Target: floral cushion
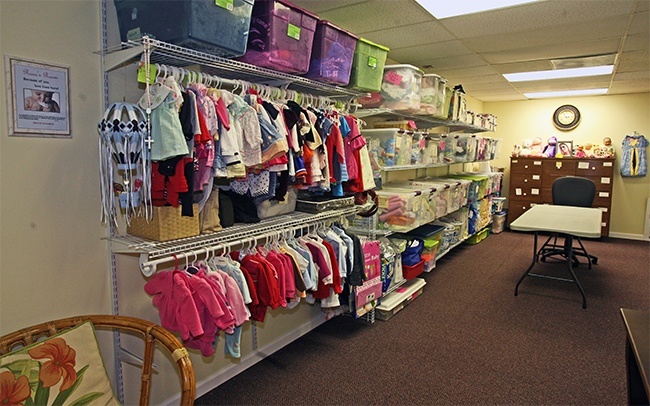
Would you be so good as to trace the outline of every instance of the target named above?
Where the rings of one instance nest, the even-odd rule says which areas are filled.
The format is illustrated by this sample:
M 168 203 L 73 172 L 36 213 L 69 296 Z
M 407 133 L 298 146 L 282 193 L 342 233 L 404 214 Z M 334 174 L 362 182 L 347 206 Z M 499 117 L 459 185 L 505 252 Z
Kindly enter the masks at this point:
M 115 398 L 100 354 L 92 322 L 86 322 L 76 327 L 0 357 L 0 404 L 23 405 L 70 405 L 79 406 L 93 404 L 109 405 L 119 403 Z

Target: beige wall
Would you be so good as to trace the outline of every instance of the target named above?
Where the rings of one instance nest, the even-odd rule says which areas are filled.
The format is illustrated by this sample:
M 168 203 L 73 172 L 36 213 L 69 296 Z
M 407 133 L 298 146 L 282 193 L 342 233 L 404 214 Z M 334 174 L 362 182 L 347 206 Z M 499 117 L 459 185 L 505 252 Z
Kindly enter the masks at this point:
M 603 137 L 611 137 L 617 152 L 613 190 L 610 236 L 633 238 L 642 238 L 644 231 L 644 223 L 647 197 L 650 197 L 650 175 L 643 178 L 621 178 L 620 173 L 621 143 L 626 135 L 637 131 L 650 139 L 650 93 L 619 95 L 521 101 L 484 103 L 484 110 L 496 115 L 498 119 L 497 131 L 493 135 L 504 140 L 501 157 L 493 165 L 509 168 L 509 155 L 514 144 L 521 144 L 524 139 L 529 138 L 541 137 L 545 146 L 547 138 L 554 136 L 561 140 L 573 140 L 574 144 L 602 144 Z M 582 119 L 578 127 L 571 131 L 565 132 L 556 129 L 552 123 L 552 115 L 556 108 L 564 104 L 572 104 L 580 110 Z M 509 174 L 507 170 L 503 189 L 507 192 L 509 183 Z
M 19 1 L 1 0 L 0 5 L 0 47 L 4 72 L 6 55 L 69 67 L 69 85 L 72 139 L 9 137 L 7 124 L 6 81 L 0 81 L 0 221 L 0 334 L 51 319 L 87 313 L 111 313 L 110 271 L 106 242 L 100 239 L 108 234 L 99 221 L 100 208 L 98 174 L 97 122 L 103 112 L 100 57 L 92 52 L 101 48 L 100 2 L 96 0 Z

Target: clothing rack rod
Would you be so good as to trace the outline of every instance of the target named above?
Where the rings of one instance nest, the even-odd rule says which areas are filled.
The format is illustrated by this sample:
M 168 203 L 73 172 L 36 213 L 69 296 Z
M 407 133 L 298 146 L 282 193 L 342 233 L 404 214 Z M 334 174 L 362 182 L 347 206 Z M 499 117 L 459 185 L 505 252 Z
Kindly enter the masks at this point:
M 322 108 L 337 103 L 332 98 L 325 96 L 319 96 L 293 90 L 287 88 L 288 82 L 285 83 L 283 87 L 277 87 L 264 84 L 259 84 L 237 79 L 227 79 L 220 76 L 173 66 L 169 65 L 156 63 L 155 65 L 157 70 L 156 76 L 165 75 L 162 77 L 173 76 L 177 81 L 182 82 L 187 75 L 190 81 L 194 80 L 206 84 L 213 84 L 219 88 L 223 85 L 227 85 L 235 90 L 239 89 L 243 92 L 253 89 L 267 98 L 293 100 L 302 104 L 308 104 L 317 105 Z
M 331 215 L 333 213 L 323 213 L 314 216 L 308 220 L 298 218 L 293 220 L 285 221 L 280 224 L 272 223 L 259 229 L 253 229 L 245 230 L 235 235 L 226 236 L 221 240 L 203 243 L 176 253 L 170 253 L 162 257 L 155 259 L 150 259 L 148 253 L 142 253 L 140 256 L 140 269 L 146 277 L 149 277 L 157 271 L 158 265 L 192 257 L 197 257 L 201 254 L 206 256 L 210 253 L 261 240 L 263 241 L 274 236 L 280 236 L 285 233 L 297 234 L 296 232 L 333 221 L 337 218 Z M 342 215 L 351 214 L 355 212 L 347 213 L 344 210 Z

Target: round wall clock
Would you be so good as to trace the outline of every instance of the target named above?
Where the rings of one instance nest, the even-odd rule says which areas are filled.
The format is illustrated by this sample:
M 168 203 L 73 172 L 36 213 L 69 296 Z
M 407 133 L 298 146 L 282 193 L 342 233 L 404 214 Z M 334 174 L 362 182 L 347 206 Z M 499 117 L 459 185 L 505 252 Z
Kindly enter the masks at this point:
M 571 105 L 563 105 L 556 109 L 553 115 L 553 122 L 556 127 L 561 130 L 565 131 L 574 129 L 579 124 L 581 117 L 579 110 L 575 106 Z

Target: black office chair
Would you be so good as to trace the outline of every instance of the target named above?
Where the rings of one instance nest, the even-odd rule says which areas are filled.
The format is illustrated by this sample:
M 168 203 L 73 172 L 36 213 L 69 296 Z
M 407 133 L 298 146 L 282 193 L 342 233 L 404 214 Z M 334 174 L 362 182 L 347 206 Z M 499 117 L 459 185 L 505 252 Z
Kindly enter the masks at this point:
M 594 182 L 588 178 L 572 176 L 557 178 L 552 185 L 552 197 L 554 205 L 585 207 L 591 207 L 596 194 L 596 186 Z M 550 236 L 538 252 L 540 259 L 544 262 L 547 258 L 559 256 L 572 261 L 574 266 L 579 266 L 579 256 L 587 258 L 588 266 L 590 270 L 592 264 L 597 264 L 598 258 L 588 253 L 581 241 L 579 237 L 574 237 L 580 246 L 572 249 L 573 255 L 570 259 L 566 257 L 564 245 L 558 245 L 558 234 Z M 567 244 L 566 239 L 564 244 Z

